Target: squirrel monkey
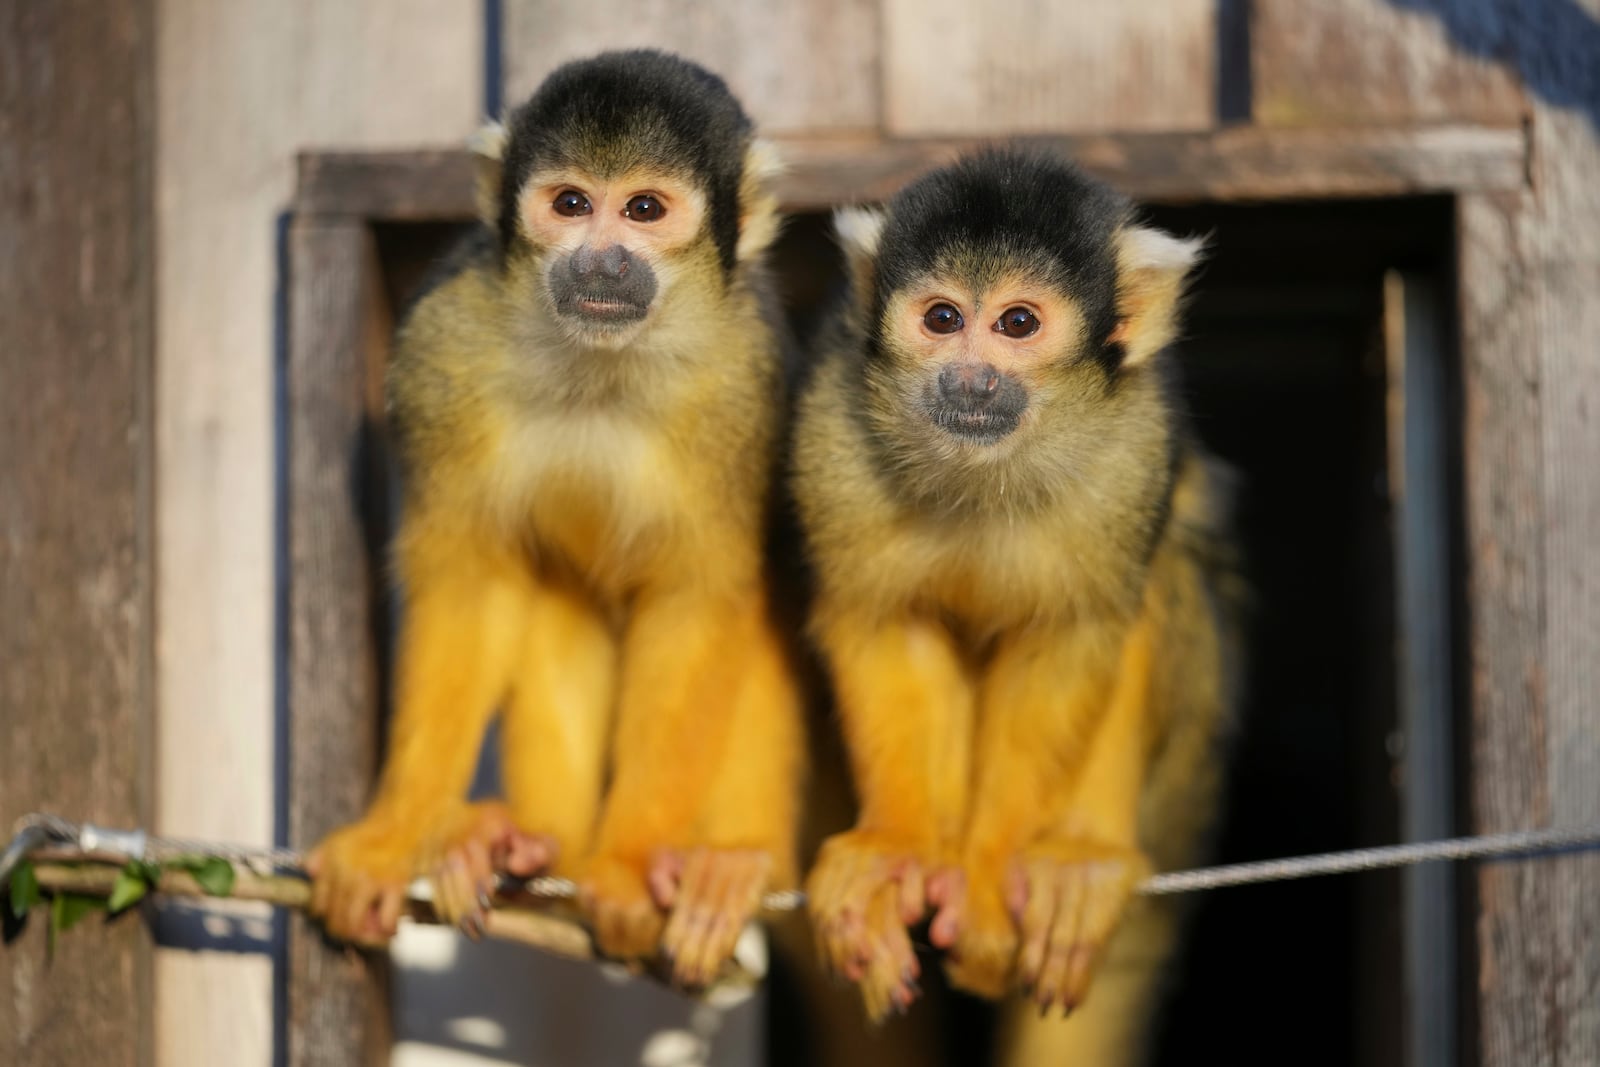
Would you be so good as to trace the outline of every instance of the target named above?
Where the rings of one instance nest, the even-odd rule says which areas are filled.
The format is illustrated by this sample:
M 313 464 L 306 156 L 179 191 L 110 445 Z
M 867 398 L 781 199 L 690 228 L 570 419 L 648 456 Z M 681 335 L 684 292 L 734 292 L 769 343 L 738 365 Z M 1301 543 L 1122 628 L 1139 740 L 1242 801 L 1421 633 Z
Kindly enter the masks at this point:
M 1117 1063 L 1130 1058 L 1154 991 L 1154 966 L 1172 941 L 1172 914 L 1131 894 L 1150 871 L 1197 860 L 1223 774 L 1219 742 L 1231 717 L 1230 561 L 1219 482 L 1183 435 L 1164 373 L 1184 282 L 1200 246 L 1139 225 L 1124 199 L 1062 161 L 1018 149 L 988 149 L 920 178 L 878 211 L 848 209 L 836 218 L 852 285 L 846 307 L 820 335 L 818 361 L 796 413 L 792 482 L 817 587 L 809 621 L 831 675 L 860 804 L 856 828 L 827 840 L 806 886 L 820 949 L 833 968 L 859 984 L 872 1017 L 907 1008 L 920 972 L 906 928 L 933 910 L 929 931 L 954 985 L 991 997 L 1028 989 L 1041 1009 L 1075 1009 L 1119 928 L 1113 958 L 1084 1009 L 1060 1031 L 1081 1036 L 1056 1062 Z
M 375 798 L 362 821 L 333 833 L 314 853 L 314 909 L 334 935 L 373 943 L 392 935 L 407 882 L 429 875 L 445 919 L 480 926 L 496 869 L 524 876 L 545 869 L 575 877 L 600 950 L 623 959 L 666 953 L 678 982 L 698 986 L 713 977 L 766 890 L 793 883 L 802 713 L 786 646 L 770 621 L 762 541 L 783 421 L 779 320 L 762 259 L 780 224 L 770 183 L 777 162 L 721 79 L 698 66 L 655 50 L 607 53 L 558 68 L 507 123 L 479 140 L 481 232 L 457 254 L 401 327 L 387 387 L 406 483 L 394 558 L 404 602 L 391 743 Z M 470 804 L 465 798 L 486 726 L 501 712 L 505 802 Z

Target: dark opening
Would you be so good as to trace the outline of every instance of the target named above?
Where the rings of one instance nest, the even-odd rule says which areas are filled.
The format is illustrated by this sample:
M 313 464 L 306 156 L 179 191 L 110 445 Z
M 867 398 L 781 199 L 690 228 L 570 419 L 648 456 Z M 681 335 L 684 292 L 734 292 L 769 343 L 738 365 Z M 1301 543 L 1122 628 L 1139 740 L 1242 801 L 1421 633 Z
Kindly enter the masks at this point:
M 1197 437 L 1242 474 L 1237 523 L 1256 603 L 1252 627 L 1246 704 L 1215 861 L 1232 862 L 1389 843 L 1399 839 L 1394 559 L 1386 425 L 1387 384 L 1383 329 L 1383 274 L 1396 268 L 1426 275 L 1448 293 L 1452 277 L 1452 207 L 1447 197 L 1403 200 L 1152 207 L 1148 221 L 1178 234 L 1210 234 L 1209 253 L 1193 287 L 1182 348 L 1186 400 Z M 1400 876 L 1380 873 L 1222 890 L 1199 897 L 1157 1040 L 1156 1064 L 1209 1062 L 1391 1065 L 1404 1061 Z M 777 250 L 778 275 L 793 327 L 802 341 L 811 335 L 821 306 L 841 282 L 827 216 L 808 213 L 789 222 Z M 393 307 L 402 308 L 429 263 L 462 228 L 438 225 L 378 228 Z M 981 1027 L 979 1013 L 964 1005 L 951 1017 Z

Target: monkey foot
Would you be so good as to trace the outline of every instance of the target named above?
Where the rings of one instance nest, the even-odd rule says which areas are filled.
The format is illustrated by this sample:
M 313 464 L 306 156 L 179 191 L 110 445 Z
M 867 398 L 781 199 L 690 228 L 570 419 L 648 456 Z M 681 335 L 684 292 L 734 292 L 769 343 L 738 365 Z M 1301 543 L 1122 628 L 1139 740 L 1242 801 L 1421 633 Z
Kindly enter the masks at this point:
M 370 817 L 329 834 L 306 858 L 305 867 L 313 882 L 309 912 L 321 921 L 332 938 L 372 947 L 381 946 L 394 936 L 415 863 L 417 843 L 414 829 L 391 820 Z
M 929 899 L 937 910 L 930 926 L 930 938 L 936 946 L 948 949 L 945 964 L 946 974 L 954 986 L 981 996 L 997 998 L 1006 994 L 1011 987 L 1018 946 L 1017 927 L 1008 911 L 995 871 L 970 864 L 968 870 L 942 869 L 929 880 Z
M 773 861 L 771 854 L 758 850 L 696 848 L 684 851 L 662 851 L 651 865 L 648 882 L 657 904 L 671 913 L 662 937 L 662 949 L 671 962 L 674 981 L 689 988 L 700 988 L 711 983 L 723 963 L 731 956 L 740 933 L 754 915 L 771 876 Z
M 868 1016 L 877 1023 L 891 1013 L 904 1013 L 919 994 L 920 967 L 906 928 L 926 911 L 923 849 L 870 831 L 853 831 L 830 838 L 824 845 L 806 888 L 821 956 L 836 973 L 859 985 Z
M 1057 1006 L 1069 1014 L 1086 996 L 1095 965 L 1119 922 L 1137 883 L 1151 872 L 1148 860 L 1138 850 L 1088 841 L 1066 841 L 1041 844 L 1021 853 L 1011 868 L 1008 890 L 1009 903 L 1021 929 L 1022 945 L 1017 968 L 1018 978 L 1044 1015 Z
M 507 807 L 499 802 L 462 804 L 423 840 L 420 850 L 420 866 L 432 883 L 434 910 L 443 922 L 458 926 L 476 940 L 486 925 L 497 873 L 503 872 L 518 877 L 531 877 L 554 861 L 558 846 L 552 837 L 524 832 L 515 824 Z
M 613 856 L 596 856 L 589 861 L 580 883 L 580 901 L 601 954 L 615 959 L 635 960 L 655 956 L 663 930 L 664 916 L 647 883 L 647 864 Z

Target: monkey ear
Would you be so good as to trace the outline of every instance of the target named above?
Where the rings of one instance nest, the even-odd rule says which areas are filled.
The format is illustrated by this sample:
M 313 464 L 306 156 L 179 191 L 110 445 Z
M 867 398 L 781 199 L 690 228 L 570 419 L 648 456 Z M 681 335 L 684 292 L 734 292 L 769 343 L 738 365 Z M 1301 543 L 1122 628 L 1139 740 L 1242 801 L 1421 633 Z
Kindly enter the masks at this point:
M 480 219 L 492 228 L 498 224 L 499 202 L 504 150 L 508 135 L 505 128 L 500 122 L 489 121 L 468 137 L 467 146 L 473 154 L 476 167 L 476 204 Z
M 750 261 L 765 251 L 777 237 L 782 223 L 777 197 L 773 187 L 775 179 L 784 170 L 784 163 L 776 146 L 768 141 L 756 137 L 752 141 L 745 153 L 739 194 L 740 212 L 739 235 L 735 251 L 736 260 L 740 262 Z
M 855 306 L 860 309 L 867 309 L 875 283 L 876 266 L 881 240 L 887 217 L 880 209 L 855 206 L 837 209 L 834 216 L 834 224 L 844 258 Z
M 1124 347 L 1124 365 L 1139 365 L 1170 343 L 1177 334 L 1178 314 L 1186 277 L 1203 252 L 1203 238 L 1182 239 L 1150 227 L 1126 224 L 1115 236 L 1117 268 L 1116 307 L 1118 322 L 1109 340 Z

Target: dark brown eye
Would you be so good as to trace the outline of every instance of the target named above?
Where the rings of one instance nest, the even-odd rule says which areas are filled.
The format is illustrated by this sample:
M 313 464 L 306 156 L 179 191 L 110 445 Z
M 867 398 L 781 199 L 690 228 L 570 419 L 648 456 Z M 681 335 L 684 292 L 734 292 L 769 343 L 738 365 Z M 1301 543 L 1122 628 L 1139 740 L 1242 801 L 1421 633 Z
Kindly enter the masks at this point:
M 1040 324 L 1036 316 L 1026 308 L 1014 307 L 1004 312 L 994 325 L 995 330 L 1013 338 L 1024 338 L 1036 332 Z
M 568 189 L 558 194 L 553 203 L 553 207 L 557 214 L 570 217 L 589 215 L 592 211 L 592 207 L 588 198 L 580 192 Z
M 652 222 L 658 220 L 666 214 L 666 209 L 657 198 L 646 194 L 642 194 L 629 199 L 624 211 L 625 216 L 636 221 L 645 222 Z
M 939 334 L 951 334 L 963 328 L 964 321 L 959 311 L 954 307 L 946 303 L 939 303 L 930 308 L 924 315 L 924 324 L 931 332 Z

